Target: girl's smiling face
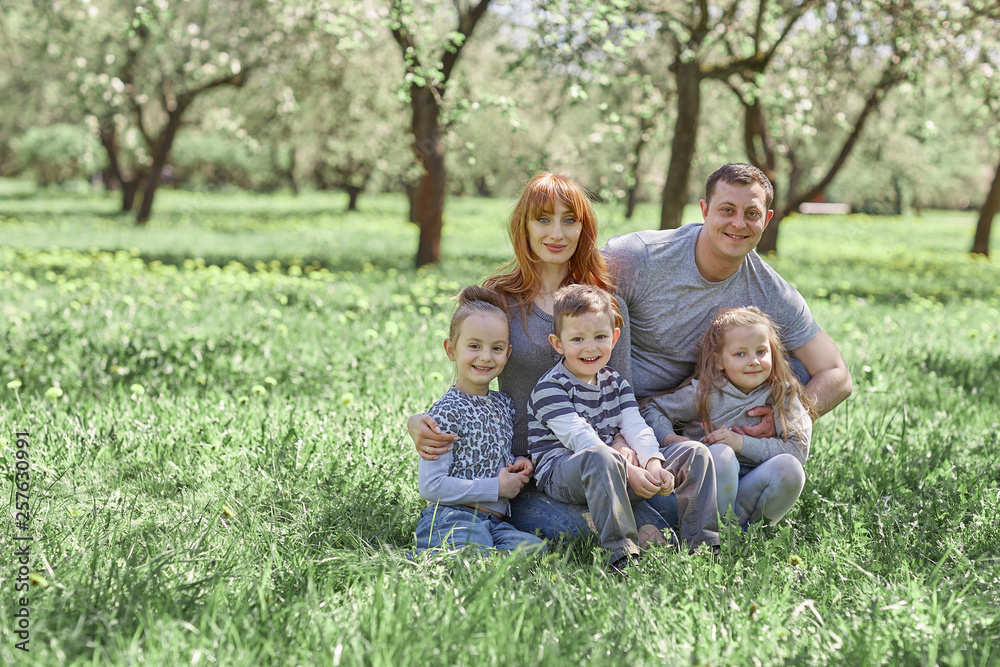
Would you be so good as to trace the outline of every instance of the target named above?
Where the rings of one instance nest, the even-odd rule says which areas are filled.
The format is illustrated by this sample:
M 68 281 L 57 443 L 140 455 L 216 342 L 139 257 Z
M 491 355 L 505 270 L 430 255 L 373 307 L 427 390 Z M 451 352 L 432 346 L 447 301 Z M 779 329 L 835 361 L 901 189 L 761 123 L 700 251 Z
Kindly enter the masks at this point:
M 748 393 L 762 384 L 770 377 L 772 366 L 772 356 L 767 327 L 761 325 L 732 327 L 725 334 L 725 341 L 721 351 L 717 354 L 717 365 L 732 384 L 745 393 Z
M 448 358 L 456 364 L 456 388 L 468 394 L 484 396 L 488 393 L 490 382 L 499 375 L 506 363 L 512 349 L 509 343 L 509 326 L 506 318 L 498 313 L 472 313 L 461 323 L 458 334 L 454 340 L 450 338 L 445 340 L 444 345 Z

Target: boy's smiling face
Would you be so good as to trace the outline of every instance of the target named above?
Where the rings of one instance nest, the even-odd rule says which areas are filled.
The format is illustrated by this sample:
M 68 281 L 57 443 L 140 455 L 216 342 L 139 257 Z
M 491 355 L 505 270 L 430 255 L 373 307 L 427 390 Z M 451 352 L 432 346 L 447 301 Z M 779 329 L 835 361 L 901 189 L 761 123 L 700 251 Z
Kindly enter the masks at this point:
M 586 383 L 595 384 L 597 372 L 607 364 L 612 350 L 618 339 L 620 332 L 605 313 L 593 312 L 586 312 L 576 316 L 564 316 L 559 336 L 550 333 L 549 340 L 556 352 L 565 356 L 564 366 L 575 376 Z

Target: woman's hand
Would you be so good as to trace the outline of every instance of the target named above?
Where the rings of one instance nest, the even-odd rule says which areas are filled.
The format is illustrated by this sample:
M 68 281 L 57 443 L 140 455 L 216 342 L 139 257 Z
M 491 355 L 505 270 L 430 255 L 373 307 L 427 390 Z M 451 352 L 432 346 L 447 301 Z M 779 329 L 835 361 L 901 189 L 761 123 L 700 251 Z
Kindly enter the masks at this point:
M 429 461 L 437 460 L 440 455 L 450 451 L 454 442 L 458 440 L 459 436 L 442 432 L 434 419 L 429 414 L 424 413 L 410 416 L 407 423 L 407 430 L 415 445 L 415 449 L 420 457 Z

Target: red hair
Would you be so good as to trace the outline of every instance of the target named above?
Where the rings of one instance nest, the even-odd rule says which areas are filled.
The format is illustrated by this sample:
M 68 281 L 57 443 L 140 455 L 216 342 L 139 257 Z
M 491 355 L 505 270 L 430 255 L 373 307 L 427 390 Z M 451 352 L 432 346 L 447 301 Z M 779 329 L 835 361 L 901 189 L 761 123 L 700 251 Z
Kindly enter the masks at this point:
M 569 177 L 546 172 L 535 176 L 527 183 L 511 213 L 508 230 L 515 257 L 483 281 L 483 285 L 500 293 L 506 298 L 515 300 L 524 313 L 540 289 L 540 259 L 529 247 L 528 222 L 544 214 L 553 215 L 555 201 L 561 202 L 575 217 L 581 225 L 581 233 L 577 248 L 569 262 L 569 272 L 560 287 L 575 283 L 592 285 L 613 293 L 614 289 L 605 261 L 597 246 L 597 220 L 589 195 L 585 189 Z

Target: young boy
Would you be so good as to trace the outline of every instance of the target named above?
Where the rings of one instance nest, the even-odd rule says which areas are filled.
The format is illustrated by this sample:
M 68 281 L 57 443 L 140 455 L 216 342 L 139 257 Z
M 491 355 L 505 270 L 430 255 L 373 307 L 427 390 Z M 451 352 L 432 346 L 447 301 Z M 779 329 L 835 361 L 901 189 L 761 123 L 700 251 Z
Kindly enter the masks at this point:
M 535 465 L 536 486 L 560 502 L 587 504 L 604 548 L 609 551 L 612 570 L 620 571 L 640 552 L 631 505 L 656 494 L 671 495 L 676 477 L 681 482 L 676 491 L 682 538 L 692 550 L 702 543 L 719 545 L 715 471 L 709 451 L 704 445 L 692 442 L 688 448 L 670 450 L 669 459 L 660 450 L 652 430 L 643 422 L 630 385 L 606 364 L 620 333 L 609 293 L 590 285 L 570 285 L 557 291 L 554 298 L 554 332 L 548 340 L 563 359 L 539 380 L 528 403 L 530 453 Z M 635 452 L 639 466 L 630 463 L 611 446 L 618 433 Z

